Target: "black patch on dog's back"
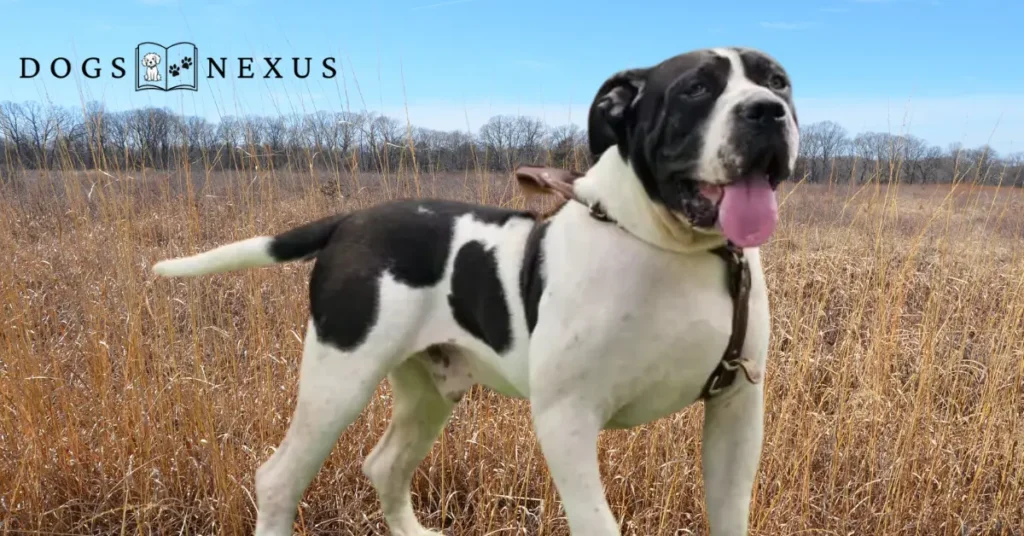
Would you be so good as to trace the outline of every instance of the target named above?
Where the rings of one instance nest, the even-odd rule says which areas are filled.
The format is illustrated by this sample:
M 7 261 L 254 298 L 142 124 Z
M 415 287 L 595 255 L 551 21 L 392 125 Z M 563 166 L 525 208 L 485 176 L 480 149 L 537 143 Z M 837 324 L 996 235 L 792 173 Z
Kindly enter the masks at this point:
M 286 231 L 275 236 L 269 245 L 269 254 L 278 262 L 284 262 L 312 256 L 324 247 L 340 221 L 344 218 L 345 214 L 335 214 Z
M 524 252 L 524 259 L 520 270 L 519 281 L 520 288 L 528 330 L 532 334 L 537 322 L 539 301 L 545 287 L 545 282 L 542 270 L 544 260 L 542 256 L 542 246 L 549 224 L 549 220 L 536 224 L 528 236 Z
M 480 241 L 470 241 L 461 247 L 454 261 L 450 294 L 448 300 L 453 316 L 457 323 L 472 335 L 486 343 L 499 354 L 505 353 L 511 343 L 511 320 L 505 294 L 498 272 L 498 262 L 494 249 L 487 250 Z
M 500 225 L 516 218 L 535 218 L 530 212 L 445 200 L 402 200 L 388 202 L 348 214 L 341 218 L 317 258 L 309 284 L 310 308 L 320 339 L 344 350 L 352 350 L 364 341 L 379 316 L 379 280 L 385 270 L 402 284 L 415 288 L 422 288 L 437 284 L 443 276 L 452 241 L 455 218 L 468 214 L 483 222 Z M 507 324 L 507 307 L 502 299 L 501 306 L 505 307 Z

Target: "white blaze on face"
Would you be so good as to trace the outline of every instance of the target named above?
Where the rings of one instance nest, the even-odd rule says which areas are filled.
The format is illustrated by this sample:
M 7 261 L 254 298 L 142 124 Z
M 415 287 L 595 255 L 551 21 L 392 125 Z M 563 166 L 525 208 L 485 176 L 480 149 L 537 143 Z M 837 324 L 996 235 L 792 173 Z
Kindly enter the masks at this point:
M 703 137 L 704 145 L 701 152 L 699 168 L 699 178 L 704 181 L 719 184 L 725 184 L 737 178 L 728 176 L 728 169 L 738 167 L 742 157 L 730 143 L 731 135 L 735 128 L 736 107 L 751 100 L 766 99 L 776 100 L 788 109 L 788 104 L 769 89 L 753 82 L 747 77 L 741 57 L 737 51 L 729 49 L 712 49 L 713 53 L 730 60 L 730 74 L 724 91 L 717 100 L 706 123 Z M 796 144 L 797 140 L 796 127 L 791 112 L 787 116 L 786 138 L 790 145 L 790 168 L 795 165 L 797 154 Z
M 713 53 L 730 60 L 730 72 L 725 88 L 712 109 L 704 133 L 704 141 L 699 166 L 699 179 L 722 186 L 718 204 L 717 226 L 730 241 L 739 247 L 758 247 L 771 237 L 778 221 L 777 199 L 768 176 L 764 174 L 741 177 L 731 176 L 743 163 L 743 156 L 732 143 L 734 131 L 737 127 L 737 107 L 753 101 L 774 100 L 788 109 L 786 101 L 767 88 L 756 84 L 746 76 L 742 59 L 736 50 L 715 49 Z M 786 142 L 794 142 L 796 127 L 791 113 L 787 113 Z M 796 147 L 790 145 L 790 167 L 795 163 Z

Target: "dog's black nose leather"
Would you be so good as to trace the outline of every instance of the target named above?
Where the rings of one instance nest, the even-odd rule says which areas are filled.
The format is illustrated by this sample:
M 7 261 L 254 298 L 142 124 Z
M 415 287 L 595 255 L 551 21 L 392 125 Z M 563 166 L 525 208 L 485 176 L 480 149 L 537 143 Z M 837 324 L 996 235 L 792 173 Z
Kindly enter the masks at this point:
M 777 122 L 781 122 L 786 116 L 786 109 L 782 102 L 772 99 L 762 99 L 741 104 L 738 111 L 741 118 L 747 122 L 756 125 L 762 125 L 766 126 Z

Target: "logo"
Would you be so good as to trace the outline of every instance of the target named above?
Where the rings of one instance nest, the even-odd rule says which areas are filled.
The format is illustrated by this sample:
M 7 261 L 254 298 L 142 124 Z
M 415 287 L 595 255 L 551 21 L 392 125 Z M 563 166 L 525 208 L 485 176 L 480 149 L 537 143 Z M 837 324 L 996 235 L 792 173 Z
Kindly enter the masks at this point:
M 198 91 L 198 50 L 195 44 L 187 42 L 178 42 L 168 47 L 152 42 L 143 42 L 135 47 L 135 91 L 154 90 L 167 91 L 182 90 Z
M 209 80 L 303 80 L 312 76 L 330 80 L 338 76 L 334 56 L 325 56 L 315 59 L 311 56 L 295 57 L 268 56 L 264 57 L 244 57 L 212 56 L 201 58 L 196 45 L 190 42 L 178 42 L 168 46 L 153 42 L 141 42 L 134 49 L 134 91 L 156 90 L 166 92 L 181 90 L 198 91 L 200 75 Z M 27 56 L 19 58 L 21 65 L 20 79 L 49 78 L 65 81 L 78 71 L 87 79 L 109 78 L 126 80 L 131 60 L 121 56 L 111 58 L 89 57 L 77 65 L 66 57 L 40 58 Z

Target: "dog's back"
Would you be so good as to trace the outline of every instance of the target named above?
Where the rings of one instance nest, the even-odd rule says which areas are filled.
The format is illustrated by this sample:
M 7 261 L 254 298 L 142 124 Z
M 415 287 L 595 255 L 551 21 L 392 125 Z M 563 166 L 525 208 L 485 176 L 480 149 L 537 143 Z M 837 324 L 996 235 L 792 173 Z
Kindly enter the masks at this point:
M 310 313 L 321 338 L 343 351 L 356 350 L 378 323 L 384 285 L 396 285 L 413 294 L 426 296 L 427 310 L 406 312 L 436 325 L 429 337 L 460 341 L 468 334 L 477 340 L 469 345 L 484 344 L 499 357 L 528 344 L 527 317 L 535 318 L 537 294 L 523 291 L 538 278 L 532 273 L 540 269 L 538 246 L 527 247 L 538 218 L 533 212 L 447 200 L 395 200 L 358 211 L 326 217 L 272 236 L 258 236 L 228 244 L 190 257 L 162 261 L 153 266 L 154 273 L 169 277 L 202 275 L 299 260 L 315 259 L 309 283 Z M 435 320 L 440 317 L 454 321 L 451 325 Z

